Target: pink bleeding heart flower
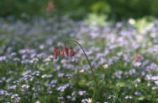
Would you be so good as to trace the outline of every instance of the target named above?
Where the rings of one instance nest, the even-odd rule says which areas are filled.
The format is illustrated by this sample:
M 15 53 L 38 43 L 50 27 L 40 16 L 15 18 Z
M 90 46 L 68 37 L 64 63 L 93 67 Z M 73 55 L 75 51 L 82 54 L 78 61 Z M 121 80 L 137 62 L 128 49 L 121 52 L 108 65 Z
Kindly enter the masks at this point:
M 69 56 L 71 57 L 74 56 L 75 53 L 73 49 L 71 47 L 70 52 Z
M 137 54 L 134 61 L 137 62 L 141 59 L 142 55 L 141 54 Z
M 53 51 L 54 58 L 57 59 L 58 55 L 58 49 L 55 48 Z
M 64 49 L 64 53 L 65 52 L 68 57 L 69 55 L 69 53 L 68 48 L 65 47 Z
M 60 54 L 64 59 L 64 50 L 60 50 Z

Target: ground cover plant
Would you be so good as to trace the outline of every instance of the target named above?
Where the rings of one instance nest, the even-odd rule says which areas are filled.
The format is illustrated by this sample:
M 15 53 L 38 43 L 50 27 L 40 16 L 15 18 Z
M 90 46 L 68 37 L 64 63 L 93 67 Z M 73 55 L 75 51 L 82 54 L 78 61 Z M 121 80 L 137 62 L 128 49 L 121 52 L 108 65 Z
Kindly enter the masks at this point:
M 129 19 L 127 22 L 125 21 L 114 23 L 108 22 L 103 26 L 99 26 L 94 22 L 90 24 L 85 24 L 84 21 L 73 21 L 65 17 L 60 20 L 54 17 L 55 18 L 36 18 L 31 22 L 28 23 L 18 20 L 14 22 L 5 20 L 1 17 L 0 22 L 0 103 L 157 103 L 158 101 L 158 52 L 158 22 L 156 21 L 147 22 L 143 19 L 137 21 L 133 19 Z M 69 39 L 78 41 L 83 47 L 92 65 L 98 84 L 98 88 L 96 88 L 94 79 L 92 75 L 92 72 L 84 55 L 81 49 L 72 43 L 67 43 L 65 47 L 73 49 L 74 53 L 71 57 L 64 55 L 66 57 L 58 56 L 56 59 L 53 54 L 53 50 L 57 47 L 62 50 L 65 46 L 63 41 Z M 100 96 L 97 95 L 98 90 Z

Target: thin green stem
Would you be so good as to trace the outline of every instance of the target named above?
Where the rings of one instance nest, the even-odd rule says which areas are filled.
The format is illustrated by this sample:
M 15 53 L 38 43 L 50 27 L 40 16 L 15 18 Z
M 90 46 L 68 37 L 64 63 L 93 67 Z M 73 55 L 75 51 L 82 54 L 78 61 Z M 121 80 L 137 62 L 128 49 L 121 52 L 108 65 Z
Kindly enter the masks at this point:
M 76 44 L 80 47 L 86 58 L 86 60 L 87 60 L 90 67 L 90 69 L 92 73 L 92 75 L 96 85 L 96 89 L 98 94 L 99 99 L 100 98 L 100 94 L 99 89 L 98 82 L 94 71 L 90 61 L 88 58 L 88 57 L 81 44 L 78 42 L 74 40 L 64 40 L 66 41 L 70 41 Z M 98 89 L 98 90 L 97 91 L 97 89 Z

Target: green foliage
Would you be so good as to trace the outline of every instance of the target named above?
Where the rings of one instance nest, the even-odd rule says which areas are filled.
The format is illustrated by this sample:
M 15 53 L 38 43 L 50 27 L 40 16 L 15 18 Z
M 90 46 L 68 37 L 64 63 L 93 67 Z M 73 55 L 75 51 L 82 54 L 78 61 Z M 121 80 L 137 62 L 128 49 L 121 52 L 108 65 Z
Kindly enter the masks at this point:
M 140 17 L 142 16 L 151 14 L 152 12 L 150 9 L 152 1 L 150 0 L 109 0 L 108 2 L 112 9 L 111 13 L 109 14 L 114 15 L 119 18 L 124 17 Z
M 45 11 L 45 9 L 47 5 L 48 0 L 1 0 L 0 5 L 0 16 L 8 16 L 13 15 L 17 17 L 19 17 L 24 13 L 31 15 L 31 16 L 36 15 L 42 15 Z
M 106 14 L 110 13 L 111 8 L 110 8 L 109 4 L 106 4 L 108 3 L 101 1 L 99 1 L 97 2 L 91 6 L 91 8 L 92 12 L 97 13 L 105 13 Z
M 142 32 L 144 29 L 145 28 L 149 27 L 150 23 L 149 19 L 148 21 L 147 18 L 143 17 L 145 18 L 138 19 L 136 23 L 134 25 L 136 28 L 138 32 L 138 33 L 142 33 Z
M 95 13 L 101 15 L 106 15 L 109 19 L 113 18 L 119 20 L 130 17 L 134 18 L 138 18 L 149 15 L 154 16 L 158 16 L 158 1 L 156 0 L 85 0 L 87 1 L 83 0 L 1 0 L 0 5 L 0 16 L 6 17 L 7 16 L 13 15 L 17 17 L 19 17 L 24 13 L 25 13 L 31 16 L 38 15 L 46 15 L 46 9 L 48 5 L 48 2 L 51 1 L 53 2 L 55 7 L 53 11 L 54 12 L 49 13 L 52 15 L 64 16 L 68 16 L 74 19 L 80 19 L 92 13 Z
M 158 1 L 156 0 L 85 0 L 69 0 L 65 1 L 61 0 L 53 0 L 54 3 L 56 7 L 58 15 L 59 13 L 63 15 L 65 14 L 71 17 L 75 18 L 79 18 L 87 16 L 90 13 L 94 13 L 98 14 L 107 15 L 111 20 L 111 18 L 115 18 L 115 19 L 119 20 L 123 18 L 133 17 L 134 18 L 139 18 L 145 16 L 151 15 L 154 16 L 158 16 Z
M 87 19 L 85 20 L 85 24 L 89 24 L 95 26 L 105 26 L 106 22 L 105 24 L 105 19 L 106 21 L 107 17 L 106 15 L 98 15 L 94 13 L 90 13 L 92 14 L 89 14 Z

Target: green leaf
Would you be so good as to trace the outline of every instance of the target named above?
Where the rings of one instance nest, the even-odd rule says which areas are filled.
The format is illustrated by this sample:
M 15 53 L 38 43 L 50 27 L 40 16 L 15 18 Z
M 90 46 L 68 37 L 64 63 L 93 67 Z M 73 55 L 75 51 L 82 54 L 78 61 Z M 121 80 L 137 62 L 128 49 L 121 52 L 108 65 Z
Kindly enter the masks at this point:
M 126 84 L 123 82 L 119 82 L 115 85 L 118 87 L 126 87 Z
M 141 97 L 140 97 L 137 99 L 141 101 L 145 99 L 145 97 L 143 96 Z

